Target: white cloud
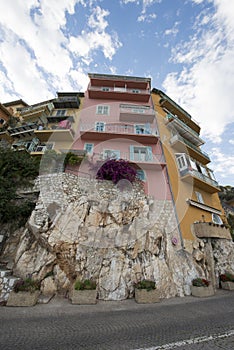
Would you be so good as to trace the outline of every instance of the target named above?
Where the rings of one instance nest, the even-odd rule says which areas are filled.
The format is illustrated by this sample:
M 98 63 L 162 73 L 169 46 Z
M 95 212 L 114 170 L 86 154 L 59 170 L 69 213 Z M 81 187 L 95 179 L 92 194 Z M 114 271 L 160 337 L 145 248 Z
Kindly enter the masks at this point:
M 197 31 L 189 42 L 183 43 L 177 46 L 172 52 L 172 58 L 173 62 L 182 64 L 183 67 L 180 73 L 173 72 L 168 74 L 163 84 L 167 94 L 180 104 L 200 122 L 203 134 L 213 142 L 220 142 L 222 134 L 228 124 L 233 122 L 234 118 L 233 100 L 234 82 L 234 10 L 234 3 L 227 0 L 212 0 L 215 6 L 216 11 L 212 19 L 204 21 L 204 16 L 199 16 L 200 23 L 197 18 Z
M 176 35 L 179 31 L 178 26 L 180 23 L 181 22 L 175 22 L 172 28 L 170 29 L 166 29 L 164 33 L 164 35 L 171 35 L 176 36 Z
M 234 145 L 234 139 L 230 139 L 228 142 L 233 145 Z
M 232 177 L 233 179 L 234 173 L 234 155 L 228 155 L 221 152 L 220 148 L 212 148 L 211 156 L 212 158 L 212 165 L 214 170 L 215 168 L 215 174 L 222 178 L 224 180 L 229 178 L 227 177 Z M 228 168 L 228 172 L 227 170 Z
M 142 13 L 137 19 L 138 22 L 144 22 L 151 23 L 153 19 L 154 19 L 158 16 L 154 13 L 150 14 L 147 15 Z
M 91 56 L 93 52 L 98 49 L 102 49 L 103 53 L 105 57 L 111 60 L 117 49 L 122 46 L 121 42 L 118 39 L 117 35 L 113 32 L 112 36 L 105 31 L 108 24 L 104 18 L 109 15 L 109 12 L 104 10 L 99 7 L 93 8 L 92 14 L 89 19 L 88 24 L 95 30 L 91 31 L 82 31 L 81 35 L 76 36 L 71 36 L 69 41 L 68 48 L 79 57 L 83 57 L 89 62 L 91 62 L 92 58 Z
M 87 81 L 83 77 L 78 82 L 77 77 L 85 73 L 86 67 L 91 63 L 97 50 L 103 52 L 105 58 L 111 60 L 117 49 L 121 46 L 116 33 L 107 32 L 108 23 L 106 19 L 110 12 L 98 7 L 91 7 L 91 14 L 87 23 L 88 29 L 72 37 L 68 30 L 67 13 L 71 16 L 75 14 L 75 6 L 79 4 L 85 7 L 94 5 L 94 1 L 74 0 L 65 0 L 61 1 L 53 0 L 25 0 L 22 4 L 21 0 L 8 1 L 0 0 L 0 15 L 0 30 L 0 62 L 4 77 L 0 76 L 4 83 L 5 88 L 0 88 L 0 98 L 2 102 L 9 100 L 9 94 L 14 94 L 13 91 L 17 91 L 18 96 L 23 98 L 32 103 L 37 102 L 47 96 L 54 95 L 56 91 L 85 89 Z M 80 63 L 78 74 L 74 74 L 78 59 Z

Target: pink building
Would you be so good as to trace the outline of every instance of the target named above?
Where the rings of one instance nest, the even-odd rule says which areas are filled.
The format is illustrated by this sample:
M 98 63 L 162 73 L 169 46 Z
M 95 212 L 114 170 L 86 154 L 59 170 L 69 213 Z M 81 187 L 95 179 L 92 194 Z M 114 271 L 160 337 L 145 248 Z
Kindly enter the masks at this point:
M 111 158 L 123 159 L 127 160 L 137 169 L 138 177 L 144 181 L 146 193 L 160 200 L 171 198 L 167 177 L 166 166 L 159 137 L 155 114 L 150 94 L 151 82 L 150 78 L 96 74 L 89 74 L 90 82 L 86 91 L 82 110 L 80 116 L 80 121 L 77 136 L 72 148 L 79 151 L 84 150 L 88 156 L 90 160 L 96 164 L 100 161 Z M 93 178 L 96 174 L 87 169 L 87 163 L 83 162 L 79 169 L 80 173 L 89 173 Z

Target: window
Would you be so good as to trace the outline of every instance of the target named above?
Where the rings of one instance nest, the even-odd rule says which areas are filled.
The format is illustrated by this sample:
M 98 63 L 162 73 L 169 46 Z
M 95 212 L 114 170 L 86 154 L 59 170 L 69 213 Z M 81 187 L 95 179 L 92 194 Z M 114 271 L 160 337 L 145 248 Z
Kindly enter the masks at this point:
M 186 155 L 182 153 L 183 154 L 176 154 L 176 159 L 179 170 L 182 171 L 188 168 L 187 159 L 186 160 Z
M 201 193 L 199 192 L 195 192 L 197 199 L 197 201 L 204 204 L 204 201 Z
M 137 178 L 141 180 L 142 181 L 146 181 L 146 176 L 145 172 L 141 169 L 138 169 L 137 172 Z
M 108 87 L 102 87 L 101 90 L 107 92 L 111 89 Z
M 134 89 L 133 88 L 132 93 L 140 93 L 140 90 L 136 89 Z
M 109 115 L 109 105 L 98 105 L 96 109 L 96 114 L 101 115 Z
M 130 160 L 135 161 L 143 161 L 147 162 L 148 161 L 152 161 L 153 157 L 152 152 L 152 147 L 144 147 L 134 146 L 130 146 Z
M 224 223 L 223 222 L 219 215 L 214 213 L 212 213 L 212 221 L 215 223 L 220 225 Z
M 0 124 L 4 124 L 5 120 L 0 118 Z
M 135 133 L 138 134 L 150 134 L 150 125 L 148 124 L 144 124 L 142 125 L 135 125 Z
M 103 159 L 119 159 L 120 157 L 120 151 L 118 150 L 113 150 L 107 149 L 103 151 Z
M 56 112 L 56 116 L 65 116 L 66 114 L 66 110 L 57 110 Z
M 92 154 L 93 152 L 94 144 L 89 143 L 85 143 L 84 148 L 84 149 L 87 153 L 88 154 Z
M 99 132 L 101 132 L 105 130 L 105 123 L 103 122 L 96 122 L 95 125 L 95 130 Z
M 45 152 L 47 150 L 52 150 L 54 146 L 54 143 L 46 143 L 48 144 L 44 143 L 41 143 L 38 147 L 37 145 L 35 152 Z

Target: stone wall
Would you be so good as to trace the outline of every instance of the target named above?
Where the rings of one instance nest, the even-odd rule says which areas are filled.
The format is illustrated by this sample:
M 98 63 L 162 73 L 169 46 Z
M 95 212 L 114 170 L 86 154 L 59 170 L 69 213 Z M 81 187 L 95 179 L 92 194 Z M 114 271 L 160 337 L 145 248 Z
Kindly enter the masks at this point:
M 140 183 L 132 185 L 125 180 L 115 185 L 107 181 L 98 181 L 79 177 L 70 174 L 42 175 L 34 186 L 41 192 L 35 208 L 28 222 L 26 230 L 21 233 L 17 246 L 13 251 L 10 238 L 3 254 L 3 259 L 11 251 L 11 258 L 14 275 L 24 277 L 29 274 L 45 283 L 45 277 L 50 274 L 50 285 L 60 293 L 66 294 L 76 278 L 95 278 L 97 282 L 99 299 L 108 300 L 119 300 L 134 296 L 134 283 L 144 278 L 153 279 L 156 283 L 161 298 L 189 295 L 191 282 L 194 277 L 200 276 L 212 280 L 213 284 L 217 284 L 216 277 L 218 271 L 224 269 L 224 263 L 215 269 L 215 262 L 211 243 L 202 239 L 197 239 L 193 244 L 192 254 L 184 251 L 177 225 L 173 203 L 169 201 L 156 201 L 145 195 Z M 221 260 L 219 250 L 222 244 L 216 243 L 215 251 Z M 233 261 L 233 255 L 229 246 L 230 254 L 228 259 Z M 230 269 L 233 264 L 229 263 Z

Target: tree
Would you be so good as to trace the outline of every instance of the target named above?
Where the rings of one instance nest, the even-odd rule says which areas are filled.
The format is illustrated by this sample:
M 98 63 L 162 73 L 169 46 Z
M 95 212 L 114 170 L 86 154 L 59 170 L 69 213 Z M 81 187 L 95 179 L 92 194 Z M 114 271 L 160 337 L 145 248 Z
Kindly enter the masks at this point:
M 30 186 L 38 174 L 39 166 L 39 162 L 37 159 L 33 158 L 25 151 L 15 151 L 8 147 L 4 147 L 0 146 L 0 223 L 3 224 L 17 225 L 22 226 L 26 221 L 34 206 L 34 203 L 32 199 L 27 199 L 20 195 L 20 189 Z

